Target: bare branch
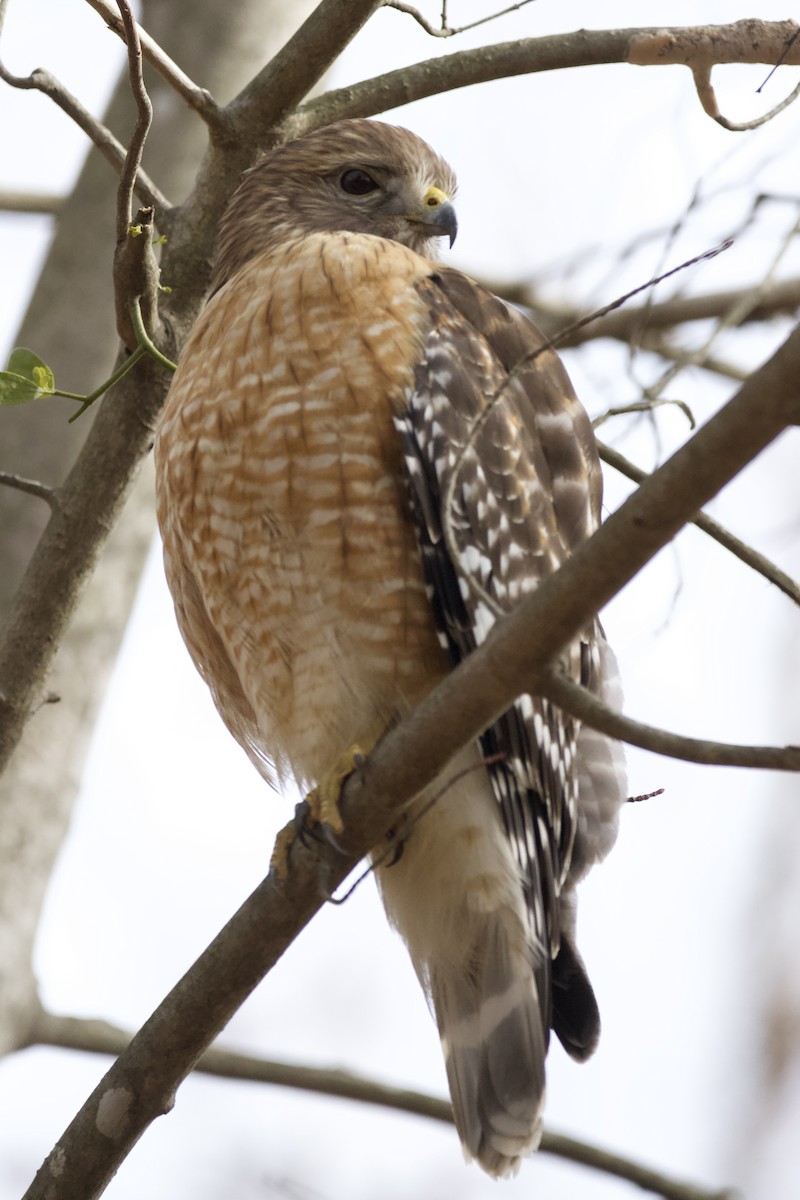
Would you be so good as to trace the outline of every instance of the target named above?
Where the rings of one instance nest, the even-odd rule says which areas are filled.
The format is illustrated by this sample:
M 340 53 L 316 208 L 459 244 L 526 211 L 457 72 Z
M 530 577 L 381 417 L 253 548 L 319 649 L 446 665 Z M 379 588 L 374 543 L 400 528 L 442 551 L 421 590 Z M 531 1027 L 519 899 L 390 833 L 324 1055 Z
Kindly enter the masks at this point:
M 64 203 L 64 197 L 56 194 L 36 193 L 21 192 L 3 189 L 0 193 L 0 211 L 36 214 L 57 215 L 61 210 Z
M 794 102 L 800 94 L 800 84 L 798 84 L 784 100 L 766 113 L 758 117 L 745 122 L 733 122 L 720 113 L 717 104 L 711 81 L 711 71 L 705 72 L 698 68 L 693 72 L 696 89 L 704 110 L 720 125 L 727 130 L 735 132 L 741 132 L 754 129 L 772 120 Z
M 346 823 L 339 851 L 329 844 L 291 842 L 288 874 L 280 880 L 272 872 L 164 1001 L 93 1092 L 49 1156 L 26 1195 L 26 1200 L 94 1200 L 151 1121 L 170 1107 L 176 1088 L 229 1018 L 358 861 L 384 838 L 401 806 L 444 770 L 455 753 L 497 719 L 609 600 L 694 514 L 787 426 L 800 420 L 800 330 L 796 330 L 774 356 L 744 384 L 735 397 L 649 478 L 564 565 L 495 626 L 484 644 L 464 660 L 408 717 L 381 740 L 365 764 L 347 779 L 340 806 Z M 19 713 L 39 693 L 49 649 L 21 643 L 32 606 L 41 620 L 43 599 L 55 589 L 36 572 L 28 572 L 0 652 L 0 688 L 7 728 L 2 749 L 8 754 Z M 104 467 L 108 449 L 102 440 Z
M 711 27 L 679 31 L 661 31 L 642 35 L 636 40 L 632 60 L 641 65 L 655 65 L 677 63 L 688 66 L 692 72 L 698 97 L 705 112 L 724 128 L 737 132 L 753 129 L 771 120 L 792 103 L 800 93 L 800 83 L 788 97 L 767 113 L 748 122 L 733 123 L 720 113 L 711 81 L 712 66 L 727 62 L 763 62 L 762 54 L 769 53 L 774 64 L 795 62 L 794 50 L 800 30 L 794 22 L 771 23 L 747 18 L 726 27 Z M 712 48 L 711 39 L 717 39 Z
M 737 22 L 730 25 L 661 29 L 583 30 L 536 39 L 522 39 L 435 58 L 334 91 L 304 104 L 284 125 L 288 137 L 345 117 L 369 116 L 432 95 L 483 82 L 525 74 L 583 66 L 627 62 L 639 65 L 654 65 L 669 62 L 687 62 L 675 48 L 673 57 L 668 57 L 670 46 L 681 47 L 696 43 L 704 45 L 710 62 L 761 62 L 774 65 L 796 28 L 793 22 Z M 795 44 L 785 56 L 786 63 L 800 64 L 800 48 Z M 758 26 L 758 40 L 750 42 L 741 26 Z
M 800 48 L 796 43 L 799 28 L 793 20 L 774 22 L 755 19 L 744 19 L 724 25 L 640 30 L 633 33 L 627 61 L 639 66 L 682 65 L 692 68 L 696 65 L 718 65 L 738 63 L 773 64 L 780 62 L 800 66 Z
M 117 192 L 116 225 L 117 238 L 114 257 L 113 276 L 117 333 L 127 349 L 133 351 L 139 340 L 131 319 L 131 305 L 135 302 L 139 304 L 146 329 L 154 333 L 158 330 L 158 296 L 159 268 L 152 248 L 154 209 L 150 206 L 138 209 L 136 225 L 132 224 L 132 202 L 133 188 L 152 119 L 152 105 L 144 83 L 142 71 L 142 55 L 136 23 L 128 0 L 117 0 L 125 32 L 130 86 L 136 107 L 137 119 L 126 156 Z
M 116 230 L 118 244 L 127 238 L 132 216 L 132 200 L 134 183 L 139 170 L 145 142 L 151 124 L 153 112 L 142 74 L 142 55 L 136 22 L 127 0 L 117 0 L 125 32 L 130 88 L 136 106 L 137 118 L 134 130 L 126 153 L 117 194 L 117 217 Z
M 126 150 L 108 129 L 87 110 L 81 104 L 50 72 L 37 68 L 28 76 L 15 76 L 0 61 L 0 78 L 13 87 L 24 90 L 37 90 L 46 95 L 77 124 L 116 171 L 120 173 L 126 158 Z M 171 205 L 147 174 L 140 167 L 136 174 L 136 193 L 148 204 L 157 204 L 164 214 L 170 211 Z M 2 28 L 7 0 L 0 0 L 0 32 Z
M 409 1089 L 396 1087 L 340 1069 L 310 1067 L 238 1054 L 213 1046 L 197 1062 L 195 1070 L 218 1077 L 264 1083 L 371 1104 L 451 1124 L 452 1106 L 448 1100 Z M 546 1129 L 539 1150 L 629 1181 L 670 1200 L 730 1200 L 729 1192 L 712 1192 L 676 1181 L 621 1156 L 615 1155 L 589 1144 Z M 54 1015 L 41 1011 L 33 1027 L 29 1044 L 50 1045 L 116 1056 L 124 1052 L 130 1042 L 130 1035 L 104 1021 L 78 1019 Z
M 690 356 L 685 349 L 671 345 L 667 338 L 646 334 L 640 338 L 639 344 L 642 349 L 649 351 L 668 361 L 684 366 L 689 365 L 688 360 Z M 690 365 L 740 383 L 747 378 L 749 371 L 719 358 L 705 353 Z
M 460 27 L 452 27 L 447 24 L 445 7 L 442 11 L 442 24 L 438 27 L 431 25 L 417 9 L 401 0 L 383 0 L 383 7 L 392 8 L 412 17 L 430 36 L 444 38 L 454 36 L 483 25 L 523 8 L 534 0 L 520 0 L 499 11 Z
M 615 739 L 661 755 L 699 764 L 795 772 L 800 770 L 800 746 L 780 747 L 766 747 L 728 744 L 678 735 L 640 722 L 616 712 L 604 704 L 591 692 L 560 672 L 553 670 L 544 673 L 537 688 L 557 705 L 587 725 Z
M 626 1180 L 642 1189 L 660 1195 L 666 1200 L 737 1200 L 736 1189 L 709 1190 L 675 1180 L 632 1161 L 594 1147 L 589 1147 L 589 1153 L 584 1152 L 582 1143 L 555 1133 L 545 1134 L 548 1141 L 548 1150 L 572 1161 Z
M 571 329 L 560 342 L 561 347 L 572 347 L 604 336 L 626 342 L 645 333 L 667 330 L 689 322 L 720 318 L 747 300 L 755 302 L 739 317 L 739 324 L 769 320 L 780 315 L 793 315 L 800 307 L 800 278 L 770 282 L 754 296 L 752 287 L 688 296 L 677 296 L 643 305 L 631 305 L 598 318 L 589 325 L 577 330 L 574 326 L 581 313 L 577 308 L 552 305 L 542 300 L 533 287 L 523 283 L 507 284 L 489 282 L 484 285 L 511 302 L 535 311 L 536 321 L 549 336 L 570 325 Z
M 138 33 L 143 55 L 177 93 L 213 129 L 218 122 L 219 108 L 210 93 L 193 82 L 146 31 L 139 26 Z M 103 17 L 108 27 L 125 42 L 124 24 L 121 18 L 114 10 L 108 0 L 85 0 L 89 5 Z
M 693 524 L 778 588 L 796 604 L 800 605 L 800 586 L 776 565 L 753 548 L 742 541 L 715 520 L 703 512 L 692 519 Z M 648 473 L 634 465 L 618 451 L 603 443 L 598 442 L 598 450 L 602 460 L 636 483 L 641 483 L 648 477 Z
M 609 419 L 615 417 L 651 412 L 660 407 L 670 406 L 678 408 L 686 418 L 691 430 L 696 427 L 696 422 L 690 407 L 683 400 L 658 397 L 656 398 L 647 398 L 624 405 L 611 407 L 592 420 L 592 427 L 596 430 Z
M 381 5 L 383 0 L 323 0 L 287 43 L 223 111 L 231 123 L 233 137 L 248 136 L 254 146 L 273 132 L 275 125 L 289 113 L 316 84 L 366 22 Z
M 15 474 L 0 470 L 0 485 L 8 487 L 37 497 L 45 501 L 51 509 L 56 508 L 58 503 L 56 490 L 35 480 L 25 478 Z
M 724 129 L 737 133 L 753 130 L 771 120 L 796 100 L 800 94 L 800 83 L 786 98 L 762 116 L 757 116 L 750 121 L 729 121 L 727 116 L 723 116 L 718 107 L 714 87 L 711 83 L 711 64 L 703 46 L 694 43 L 686 57 L 681 59 L 691 70 L 699 102 L 703 105 L 703 110 Z M 793 34 L 788 37 L 774 67 L 766 79 L 770 79 L 777 67 L 787 61 L 800 32 L 795 24 Z M 748 27 L 744 32 L 745 37 L 758 37 L 758 28 L 750 28 L 764 23 L 761 22 L 739 22 Z M 757 91 L 763 91 L 765 81 Z

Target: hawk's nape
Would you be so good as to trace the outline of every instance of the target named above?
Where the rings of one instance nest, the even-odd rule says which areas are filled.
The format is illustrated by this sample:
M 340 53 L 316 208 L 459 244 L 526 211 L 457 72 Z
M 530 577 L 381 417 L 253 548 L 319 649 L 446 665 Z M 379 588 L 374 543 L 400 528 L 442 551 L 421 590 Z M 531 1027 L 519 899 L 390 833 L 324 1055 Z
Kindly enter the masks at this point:
M 529 321 L 466 277 L 431 261 L 438 238 L 455 236 L 454 177 L 446 163 L 409 131 L 360 119 L 340 122 L 277 148 L 247 173 L 222 222 L 212 295 L 181 356 L 156 440 L 157 500 L 167 573 L 182 634 L 226 724 L 263 774 L 314 788 L 353 745 L 372 745 L 486 637 L 495 620 L 551 573 L 591 534 L 599 522 L 601 478 L 592 429 L 559 361 Z M 466 1153 L 496 1177 L 511 1174 L 539 1141 L 550 1028 L 577 1060 L 592 1053 L 599 1033 L 597 1005 L 575 942 L 575 885 L 612 844 L 626 784 L 617 748 L 539 697 L 523 696 L 474 746 L 466 748 L 409 808 L 401 856 L 377 872 L 387 912 L 406 942 L 439 1024 L 458 1130 Z M 563 669 L 608 702 L 616 702 L 614 661 L 596 621 L 562 656 Z

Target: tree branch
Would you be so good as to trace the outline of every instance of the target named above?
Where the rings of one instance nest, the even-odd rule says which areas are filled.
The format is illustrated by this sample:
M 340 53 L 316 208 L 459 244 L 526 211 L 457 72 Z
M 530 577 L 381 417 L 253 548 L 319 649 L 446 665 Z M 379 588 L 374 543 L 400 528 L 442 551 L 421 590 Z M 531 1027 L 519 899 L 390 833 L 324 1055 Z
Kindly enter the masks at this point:
M 443 38 L 449 38 L 491 22 L 527 6 L 533 0 L 520 0 L 498 11 L 467 24 L 459 27 L 452 27 L 447 24 L 446 17 L 446 3 L 442 7 L 442 24 L 438 27 L 432 26 L 415 7 L 400 0 L 383 0 L 383 7 L 391 8 L 411 17 L 432 37 Z
M 234 138 L 247 137 L 253 146 L 263 142 L 264 135 L 270 135 L 279 121 L 283 119 L 316 84 L 366 22 L 382 4 L 382 0 L 323 0 L 287 43 L 224 110 Z
M 175 91 L 212 129 L 216 127 L 220 110 L 210 93 L 193 82 L 146 31 L 139 26 L 138 31 L 143 55 Z M 102 16 L 110 29 L 125 42 L 124 22 L 106 0 L 85 0 L 89 5 Z
M 146 330 L 157 336 L 159 330 L 158 303 L 159 268 L 153 251 L 154 208 L 150 206 L 138 209 L 136 225 L 132 224 L 132 202 L 133 188 L 152 119 L 152 105 L 144 83 L 142 71 L 142 54 L 136 23 L 128 0 L 117 0 L 125 32 L 129 82 L 137 112 L 136 123 L 126 155 L 117 192 L 116 223 L 116 243 L 114 256 L 113 275 L 117 333 L 127 350 L 133 352 L 139 341 L 131 319 L 131 305 L 139 304 Z
M 0 485 L 8 487 L 34 496 L 45 501 L 51 509 L 56 508 L 58 504 L 57 494 L 56 490 L 36 480 L 29 479 L 6 471 L 0 471 Z
M 56 194 L 32 193 L 1 189 L 0 194 L 0 211 L 35 214 L 56 215 L 61 211 L 64 203 L 64 197 Z
M 603 703 L 591 692 L 557 670 L 547 670 L 537 683 L 537 689 L 561 708 L 587 725 L 615 739 L 661 755 L 699 764 L 785 771 L 790 772 L 800 771 L 800 746 L 780 747 L 765 747 L 728 744 L 678 735 L 640 722 L 616 712 Z
M 684 58 L 660 58 L 656 49 L 673 39 L 676 45 L 702 44 L 710 62 L 762 62 L 771 65 L 781 56 L 795 26 L 793 22 L 758 22 L 737 22 L 730 25 L 664 29 L 583 30 L 536 39 L 523 39 L 438 57 L 337 90 L 301 105 L 297 112 L 285 122 L 284 133 L 290 137 L 345 117 L 367 117 L 429 96 L 488 81 L 525 74 L 583 66 L 628 62 L 646 66 L 673 60 L 687 65 Z M 800 47 L 794 45 L 783 61 L 797 65 L 800 61 Z M 759 39 L 754 42 L 743 26 L 758 25 Z
M 680 64 L 688 66 L 692 72 L 698 97 L 705 112 L 724 128 L 736 132 L 747 131 L 765 123 L 775 117 L 800 95 L 800 85 L 785 99 L 767 113 L 748 122 L 732 123 L 720 113 L 711 81 L 712 65 L 736 62 L 761 62 L 763 53 L 770 53 L 770 63 L 794 62 L 792 55 L 800 30 L 793 21 L 769 23 L 753 19 L 745 19 L 728 26 L 642 33 L 633 44 L 631 60 L 640 65 Z M 711 38 L 717 39 L 714 48 L 709 45 Z
M 800 421 L 800 330 L 796 330 L 774 356 L 741 387 L 736 396 L 650 477 L 560 569 L 495 626 L 484 644 L 459 665 L 407 718 L 381 740 L 365 764 L 347 779 L 340 806 L 346 823 L 340 851 L 327 844 L 291 842 L 288 874 L 279 880 L 272 871 L 154 1013 L 84 1104 L 37 1175 L 25 1200 L 94 1200 L 149 1123 L 170 1108 L 176 1087 L 241 1004 L 358 861 L 384 839 L 400 807 L 446 769 L 454 754 L 489 726 L 659 549 L 716 493 L 789 425 Z M 23 687 L 25 673 L 15 656 L 18 639 L 14 624 L 0 659 L 0 690 Z M 23 601 L 38 601 L 27 592 Z
M 117 0 L 124 29 L 127 55 L 129 84 L 136 108 L 137 118 L 122 168 L 117 194 L 117 213 L 116 230 L 118 244 L 126 239 L 132 218 L 132 202 L 134 183 L 140 167 L 145 142 L 152 120 L 153 110 L 144 82 L 142 71 L 142 54 L 136 21 L 127 0 Z
M 666 337 L 653 334 L 646 333 L 638 340 L 639 347 L 681 367 L 689 365 L 688 360 L 690 356 L 685 350 L 670 343 Z M 700 369 L 740 383 L 746 379 L 749 371 L 704 352 L 692 365 Z
M 721 318 L 733 310 L 738 309 L 747 298 L 753 296 L 753 287 L 686 296 L 676 296 L 666 300 L 621 308 L 595 320 L 592 324 L 570 331 L 559 344 L 563 347 L 573 347 L 598 338 L 606 337 L 626 342 L 647 332 L 666 331 L 689 322 Z M 583 314 L 578 308 L 550 304 L 542 300 L 534 288 L 526 284 L 506 284 L 489 282 L 484 285 L 512 303 L 531 309 L 535 314 L 537 322 L 548 336 L 556 334 L 566 326 L 572 326 Z M 758 296 L 755 304 L 745 315 L 742 323 L 769 320 L 779 315 L 794 315 L 800 307 L 800 279 L 794 278 L 768 284 Z
M 195 1066 L 196 1071 L 217 1077 L 269 1084 L 365 1103 L 452 1124 L 452 1106 L 448 1100 L 410 1089 L 396 1087 L 340 1069 L 311 1067 L 243 1055 L 213 1046 L 203 1054 Z M 539 1150 L 626 1180 L 671 1200 L 732 1200 L 729 1192 L 711 1192 L 672 1179 L 621 1156 L 611 1154 L 598 1147 L 546 1129 Z M 41 1011 L 31 1032 L 29 1045 L 47 1045 L 117 1056 L 125 1051 L 130 1042 L 130 1034 L 104 1021 L 69 1018 Z
M 711 537 L 742 561 L 777 587 L 796 604 L 800 605 L 800 586 L 774 563 L 735 536 L 723 526 L 703 512 L 694 517 L 691 523 Z M 640 483 L 648 477 L 648 473 L 637 467 L 619 452 L 606 444 L 598 442 L 598 448 L 601 459 L 634 482 Z

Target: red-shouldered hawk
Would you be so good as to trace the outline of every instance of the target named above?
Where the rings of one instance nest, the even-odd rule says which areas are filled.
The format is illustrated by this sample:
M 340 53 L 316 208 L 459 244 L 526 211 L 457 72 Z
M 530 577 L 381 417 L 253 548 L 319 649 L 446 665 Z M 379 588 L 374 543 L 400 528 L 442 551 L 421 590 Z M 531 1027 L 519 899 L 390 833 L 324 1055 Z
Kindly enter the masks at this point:
M 245 175 L 222 222 L 212 294 L 183 351 L 157 437 L 158 507 L 168 577 L 183 638 L 228 727 L 265 777 L 291 775 L 306 789 L 318 785 L 352 745 L 370 746 L 486 637 L 498 611 L 508 610 L 590 535 L 600 519 L 601 475 L 591 426 L 555 353 L 547 351 L 508 375 L 544 339 L 528 320 L 470 279 L 431 260 L 437 237 L 455 237 L 454 176 L 445 162 L 409 130 L 354 119 L 323 128 L 274 150 Z M 439 1025 L 457 1126 L 465 1152 L 494 1176 L 508 1176 L 539 1142 L 549 1030 L 580 1061 L 593 1052 L 600 1031 L 596 1000 L 575 945 L 575 884 L 612 844 L 625 783 L 616 747 L 540 698 L 524 696 L 413 803 L 412 816 L 464 766 L 472 767 L 409 829 L 398 862 L 377 869 L 386 911 L 405 940 Z M 613 660 L 597 623 L 563 657 L 574 677 L 608 700 L 616 687 Z M 476 434 L 473 425 L 503 383 L 505 388 Z M 442 501 L 455 471 L 452 513 Z M 451 555 L 443 529 L 452 521 Z

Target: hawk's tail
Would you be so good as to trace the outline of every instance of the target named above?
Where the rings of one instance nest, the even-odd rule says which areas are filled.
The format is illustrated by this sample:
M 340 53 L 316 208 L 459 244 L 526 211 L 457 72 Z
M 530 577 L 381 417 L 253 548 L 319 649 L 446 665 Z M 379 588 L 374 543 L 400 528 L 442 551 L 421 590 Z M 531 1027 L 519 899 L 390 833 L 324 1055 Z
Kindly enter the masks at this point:
M 462 964 L 431 972 L 431 994 L 443 1046 L 456 1126 L 465 1152 L 495 1178 L 516 1174 L 521 1157 L 537 1149 L 541 1135 L 541 1114 L 544 1098 L 547 1037 L 530 960 L 522 961 L 509 942 L 502 913 L 486 913 L 481 944 Z
M 521 876 L 485 770 L 459 771 L 481 761 L 475 747 L 463 751 L 452 763 L 446 778 L 459 781 L 443 789 L 440 780 L 419 801 L 439 792 L 436 802 L 410 831 L 399 859 L 393 866 L 379 868 L 378 875 L 387 914 L 406 941 L 417 972 L 433 1005 L 442 1040 L 456 1123 L 465 1153 L 495 1177 L 514 1174 L 521 1157 L 535 1150 L 540 1138 L 550 1007 L 549 952 L 532 947 Z

